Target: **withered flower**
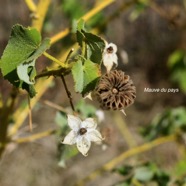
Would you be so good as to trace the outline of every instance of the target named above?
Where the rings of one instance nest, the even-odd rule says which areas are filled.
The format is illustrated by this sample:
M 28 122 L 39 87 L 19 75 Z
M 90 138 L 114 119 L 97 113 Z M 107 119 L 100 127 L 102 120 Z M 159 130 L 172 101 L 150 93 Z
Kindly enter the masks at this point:
M 132 104 L 133 104 L 134 100 L 136 97 L 136 89 L 134 85 L 133 86 L 133 82 L 130 78 L 130 76 L 126 75 L 125 74 L 123 71 L 119 70 L 113 70 L 101 77 L 97 85 L 95 90 L 95 94 L 102 108 L 108 110 L 110 109 L 115 110 L 122 110 Z

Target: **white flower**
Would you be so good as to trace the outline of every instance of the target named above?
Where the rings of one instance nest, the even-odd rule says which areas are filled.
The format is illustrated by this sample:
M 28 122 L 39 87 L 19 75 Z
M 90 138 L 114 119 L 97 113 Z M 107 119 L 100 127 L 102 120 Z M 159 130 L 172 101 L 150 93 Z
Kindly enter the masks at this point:
M 107 70 L 108 73 L 112 68 L 114 64 L 117 66 L 118 66 L 118 58 L 116 54 L 117 50 L 117 46 L 115 44 L 111 43 L 110 44 L 106 43 L 106 46 L 103 53 L 103 63 Z
M 93 118 L 88 118 L 83 121 L 82 122 L 79 118 L 72 115 L 68 115 L 68 124 L 71 129 L 72 129 L 64 139 L 62 143 L 70 145 L 77 144 L 77 147 L 80 152 L 85 156 L 89 155 L 87 154 L 89 150 L 91 145 L 91 141 L 94 142 L 100 143 L 103 139 L 99 131 L 97 129 L 96 131 L 97 124 L 94 120 Z

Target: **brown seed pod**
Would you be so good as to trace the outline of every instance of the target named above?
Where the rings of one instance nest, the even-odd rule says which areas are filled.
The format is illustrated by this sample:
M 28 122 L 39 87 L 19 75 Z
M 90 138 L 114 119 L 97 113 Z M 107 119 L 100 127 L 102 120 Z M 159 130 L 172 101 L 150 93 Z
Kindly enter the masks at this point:
M 136 97 L 136 89 L 134 85 L 133 86 L 133 82 L 130 78 L 130 76 L 126 75 L 125 74 L 123 71 L 119 70 L 112 70 L 101 77 L 96 87 L 95 92 L 97 99 L 100 103 L 100 105 L 103 109 L 110 110 L 108 109 L 117 110 L 121 110 L 127 107 L 132 104 L 133 104 L 134 100 Z

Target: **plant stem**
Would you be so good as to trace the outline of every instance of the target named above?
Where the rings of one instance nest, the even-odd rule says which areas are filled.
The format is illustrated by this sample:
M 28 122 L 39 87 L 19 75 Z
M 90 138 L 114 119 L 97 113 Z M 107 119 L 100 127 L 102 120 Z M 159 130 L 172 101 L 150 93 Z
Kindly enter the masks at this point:
M 60 61 L 51 55 L 46 52 L 44 52 L 43 55 L 49 59 L 53 61 L 59 65 L 64 68 L 68 68 L 68 65 Z
M 1 130 L 0 135 L 0 158 L 1 158 L 6 146 L 7 140 L 8 142 L 7 131 L 8 133 L 9 118 L 12 113 L 14 106 L 17 95 L 17 93 L 18 93 L 16 88 L 14 87 L 13 87 L 10 97 L 11 97 L 10 104 L 8 99 L 7 102 L 3 107 L 2 110 L 0 117 L 0 132 Z
M 27 137 L 21 138 L 20 138 L 13 140 L 13 142 L 20 143 L 24 143 L 34 141 L 38 139 L 40 139 L 44 137 L 46 137 L 50 135 L 55 134 L 56 130 L 52 129 L 47 131 L 46 131 L 32 135 Z
M 32 22 L 32 27 L 35 27 L 38 31 L 42 31 L 41 30 L 43 26 L 43 23 L 47 12 L 50 4 L 51 2 L 51 0 L 39 0 L 39 3 L 38 3 L 36 11 L 38 16 L 38 19 L 33 19 Z
M 28 114 L 29 120 L 29 127 L 31 133 L 33 128 L 32 125 L 32 111 L 31 106 L 30 97 L 28 94 L 28 104 L 29 110 Z
M 59 105 L 56 104 L 50 101 L 46 100 L 44 100 L 43 103 L 48 106 L 60 111 L 64 112 L 64 113 L 68 114 L 68 111 L 64 108 Z
M 76 186 L 85 185 L 86 185 L 87 182 L 92 180 L 99 176 L 106 171 L 109 171 L 113 169 L 116 165 L 120 164 L 126 159 L 133 156 L 147 151 L 152 149 L 153 148 L 162 144 L 168 143 L 171 142 L 176 141 L 177 137 L 174 133 L 173 135 L 165 136 L 166 137 L 161 137 L 152 141 L 139 146 L 135 147 L 124 152 L 117 157 L 113 159 L 109 162 L 104 165 L 100 168 L 93 172 L 83 179 L 77 182 Z
M 72 101 L 72 97 L 70 91 L 69 91 L 67 86 L 66 83 L 65 79 L 63 75 L 61 75 L 61 78 L 65 88 L 67 96 L 68 96 L 71 107 L 74 112 L 75 112 L 75 109 Z
M 100 3 L 94 8 L 87 13 L 79 19 L 84 19 L 86 21 L 88 20 L 102 10 L 109 5 L 116 1 L 117 0 L 105 0 Z M 51 45 L 63 38 L 69 34 L 70 30 L 71 29 L 67 28 L 66 29 L 56 34 L 52 37 L 51 38 Z
M 117 126 L 122 135 L 126 142 L 130 149 L 131 148 L 136 146 L 136 142 L 129 129 L 127 126 L 127 125 L 125 121 L 123 117 L 122 119 L 121 112 L 114 112 L 114 119 Z
M 25 0 L 25 2 L 27 6 L 31 12 L 36 12 L 37 7 L 36 6 L 34 2 L 32 1 L 34 0 Z

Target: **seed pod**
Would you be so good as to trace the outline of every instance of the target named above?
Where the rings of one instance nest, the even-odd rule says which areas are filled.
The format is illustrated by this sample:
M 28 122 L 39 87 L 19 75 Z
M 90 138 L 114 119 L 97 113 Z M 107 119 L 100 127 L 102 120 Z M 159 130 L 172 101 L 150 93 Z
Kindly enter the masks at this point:
M 95 92 L 96 97 L 99 102 L 102 109 L 108 110 L 112 109 L 113 110 L 121 110 L 125 108 L 134 103 L 134 99 L 136 98 L 136 89 L 134 85 L 133 86 L 133 82 L 130 78 L 130 76 L 126 75 L 125 74 L 123 71 L 119 70 L 113 70 L 101 77 L 96 87 Z

